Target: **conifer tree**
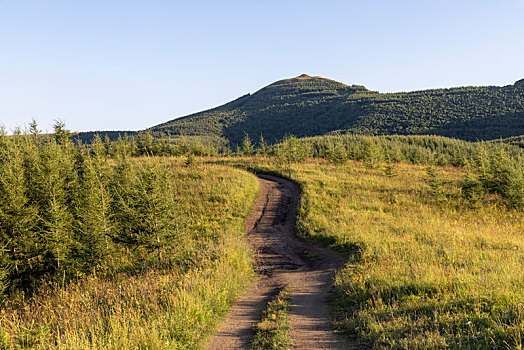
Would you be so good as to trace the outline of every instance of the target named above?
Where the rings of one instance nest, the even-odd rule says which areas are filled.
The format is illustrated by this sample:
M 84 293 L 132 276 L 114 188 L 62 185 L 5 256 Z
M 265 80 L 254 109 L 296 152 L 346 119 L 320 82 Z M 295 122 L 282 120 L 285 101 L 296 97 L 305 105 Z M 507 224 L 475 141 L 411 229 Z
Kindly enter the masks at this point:
M 69 138 L 73 134 L 67 129 L 66 128 L 65 124 L 66 123 L 61 120 L 56 120 L 53 126 L 54 132 L 55 141 L 59 144 L 64 144 Z
M 79 150 L 79 158 L 82 158 L 82 169 L 81 176 L 78 177 L 78 184 L 77 199 L 75 207 L 75 215 L 78 220 L 75 226 L 75 243 L 72 257 L 75 262 L 75 270 L 86 272 L 99 265 L 110 253 L 110 245 L 109 238 L 112 227 L 110 211 L 110 196 L 106 185 L 107 181 L 104 152 L 104 147 L 99 137 L 96 136 L 91 146 L 91 154 L 84 148 Z
M 245 156 L 250 156 L 254 154 L 254 147 L 248 134 L 246 132 L 239 152 L 239 153 Z
M 374 142 L 372 138 L 369 137 L 365 139 L 364 148 L 364 161 L 367 167 L 373 168 L 377 167 L 380 163 L 382 156 L 381 148 Z
M 140 176 L 138 186 L 138 210 L 137 214 L 140 218 L 137 223 L 136 227 L 137 231 L 137 243 L 150 251 L 153 250 L 159 253 L 159 258 L 162 258 L 160 249 L 168 243 L 172 233 L 175 219 L 172 184 L 173 180 L 171 174 L 168 169 L 163 167 L 157 160 L 152 160 L 150 164 L 146 163 L 140 170 Z
M 31 204 L 27 194 L 28 189 L 26 185 L 23 152 L 24 143 L 20 136 L 9 140 L 2 131 L 0 144 L 0 247 L 4 252 L 3 260 L 10 260 L 2 272 L 4 277 L 8 276 L 12 280 L 20 280 L 22 284 L 28 283 L 31 274 L 38 274 L 37 264 L 38 256 L 38 238 L 34 232 L 37 219 L 37 209 Z
M 262 156 L 266 156 L 268 153 L 268 148 L 269 148 L 262 134 L 261 133 L 260 138 L 258 145 L 257 154 Z
M 332 161 L 335 164 L 343 164 L 348 161 L 348 157 L 346 149 L 342 142 L 340 140 L 336 140 L 331 146 L 328 155 L 328 159 Z
M 43 238 L 45 254 L 45 260 L 51 272 L 66 272 L 69 267 L 69 251 L 72 245 L 72 232 L 73 218 L 70 201 L 75 191 L 72 183 L 74 164 L 72 157 L 67 151 L 67 144 L 64 148 L 53 140 L 42 147 L 38 168 L 36 193 L 38 197 L 39 215 L 39 229 Z M 60 142 L 67 142 L 63 138 Z

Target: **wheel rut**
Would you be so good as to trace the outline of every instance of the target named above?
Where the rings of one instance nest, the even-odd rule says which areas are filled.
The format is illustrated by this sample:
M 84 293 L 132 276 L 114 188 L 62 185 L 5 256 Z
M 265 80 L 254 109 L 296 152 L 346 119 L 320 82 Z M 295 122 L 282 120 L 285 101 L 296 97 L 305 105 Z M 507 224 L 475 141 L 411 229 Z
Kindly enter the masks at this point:
M 294 234 L 296 215 L 300 193 L 296 185 L 283 179 L 272 176 L 260 175 L 261 190 L 246 221 L 246 234 L 255 254 L 255 267 L 258 277 L 251 288 L 241 297 L 225 319 L 220 328 L 207 345 L 207 349 L 249 349 L 249 343 L 253 335 L 253 330 L 269 300 L 287 285 L 290 289 L 291 303 L 290 313 L 291 323 L 290 334 L 294 349 L 365 349 L 362 345 L 334 333 L 331 324 L 328 311 L 327 301 L 332 291 L 332 283 L 336 269 L 342 266 L 344 261 L 339 255 L 327 249 L 299 241 Z M 306 260 L 305 256 L 315 256 Z

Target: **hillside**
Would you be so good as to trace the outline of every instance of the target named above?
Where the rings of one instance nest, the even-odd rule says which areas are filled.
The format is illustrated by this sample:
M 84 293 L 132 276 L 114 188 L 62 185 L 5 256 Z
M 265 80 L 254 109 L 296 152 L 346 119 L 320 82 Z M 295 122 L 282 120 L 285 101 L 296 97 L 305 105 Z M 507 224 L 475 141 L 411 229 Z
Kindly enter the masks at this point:
M 290 133 L 299 137 L 320 135 L 333 132 L 383 135 L 388 134 L 413 135 L 418 134 L 432 134 L 453 137 L 468 140 L 505 138 L 524 134 L 524 79 L 512 85 L 502 87 L 492 86 L 426 90 L 413 92 L 383 93 L 371 91 L 360 85 L 347 85 L 328 79 L 303 74 L 299 77 L 277 81 L 252 94 L 248 94 L 219 107 L 166 122 L 148 129 L 156 134 L 220 137 L 229 140 L 232 144 L 240 143 L 246 133 L 256 140 L 261 133 L 270 143 Z

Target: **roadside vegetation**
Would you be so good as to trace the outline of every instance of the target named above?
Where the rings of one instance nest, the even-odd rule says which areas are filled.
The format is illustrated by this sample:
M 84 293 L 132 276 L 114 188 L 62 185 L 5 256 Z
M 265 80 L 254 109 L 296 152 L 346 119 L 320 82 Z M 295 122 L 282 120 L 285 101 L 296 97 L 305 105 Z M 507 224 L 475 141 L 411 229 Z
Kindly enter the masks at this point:
M 522 347 L 524 330 L 524 155 L 520 147 L 499 143 L 474 143 L 433 136 L 371 136 L 335 135 L 303 139 L 287 137 L 277 144 L 269 145 L 261 138 L 257 143 L 246 135 L 235 151 L 193 138 L 179 138 L 174 143 L 141 134 L 110 141 L 97 138 L 90 145 L 72 142 L 68 131 L 58 122 L 53 135 L 39 135 L 35 123 L 27 133 L 0 137 L 0 290 L 2 301 L 0 316 L 0 348 L 29 348 L 108 349 L 127 348 L 176 349 L 201 347 L 233 302 L 254 276 L 250 249 L 243 239 L 244 221 L 259 186 L 255 177 L 244 170 L 279 174 L 298 183 L 303 190 L 296 229 L 300 238 L 338 250 L 347 257 L 347 265 L 336 275 L 336 294 L 333 300 L 333 316 L 338 330 L 355 334 L 378 349 L 477 348 L 513 349 Z M 270 303 L 252 346 L 289 346 L 287 300 L 284 294 Z
M 256 326 L 256 332 L 251 344 L 251 348 L 255 350 L 283 350 L 290 349 L 292 345 L 289 334 L 290 322 L 289 310 L 290 306 L 290 298 L 288 289 L 284 289 L 268 303 L 267 309 L 263 311 L 262 319 Z
M 98 141 L 89 147 L 73 145 L 67 138 L 67 132 L 59 127 L 54 137 L 39 137 L 36 133 L 14 137 L 0 136 L 0 243 L 2 299 L 0 317 L 0 349 L 23 348 L 114 349 L 151 348 L 157 349 L 198 348 L 216 326 L 222 316 L 253 277 L 251 252 L 243 239 L 245 218 L 258 190 L 258 183 L 253 175 L 227 167 L 213 165 L 185 164 L 181 158 L 177 161 L 155 158 L 130 159 L 125 143 L 115 156 L 108 159 L 102 144 Z
M 281 174 L 299 183 L 303 191 L 297 225 L 299 237 L 338 250 L 348 258 L 347 265 L 336 276 L 336 293 L 332 308 L 336 326 L 343 331 L 356 334 L 378 349 L 479 348 L 514 349 L 522 346 L 524 330 L 524 269 L 523 212 L 521 206 L 507 199 L 501 192 L 482 190 L 473 201 L 464 190 L 464 182 L 476 175 L 477 182 L 483 177 L 472 169 L 394 163 L 389 171 L 385 164 L 373 167 L 362 161 L 349 161 L 339 165 L 321 159 L 283 164 L 276 159 L 268 159 L 264 162 L 253 158 L 232 160 L 236 165 Z M 504 179 L 504 169 L 492 167 L 492 173 L 487 172 L 486 178 L 497 179 L 497 173 Z

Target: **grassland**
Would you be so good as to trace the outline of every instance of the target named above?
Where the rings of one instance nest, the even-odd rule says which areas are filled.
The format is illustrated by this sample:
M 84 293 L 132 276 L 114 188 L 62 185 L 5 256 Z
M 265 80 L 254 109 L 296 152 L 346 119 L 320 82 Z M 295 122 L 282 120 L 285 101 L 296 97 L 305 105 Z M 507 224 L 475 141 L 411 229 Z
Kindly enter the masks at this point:
M 63 281 L 52 277 L 33 294 L 13 293 L 4 299 L 0 314 L 0 348 L 26 348 L 109 349 L 126 348 L 174 349 L 199 348 L 216 327 L 221 317 L 253 277 L 251 252 L 243 239 L 243 224 L 249 208 L 258 190 L 257 178 L 241 169 L 249 169 L 280 174 L 298 183 L 303 188 L 297 223 L 298 237 L 338 250 L 347 257 L 347 264 L 335 277 L 336 292 L 332 305 L 333 317 L 338 330 L 356 335 L 378 349 L 477 348 L 513 349 L 522 347 L 524 330 L 524 241 L 524 214 L 521 209 L 511 209 L 499 195 L 488 194 L 474 202 L 466 199 L 460 191 L 467 170 L 449 166 L 428 169 L 424 166 L 394 163 L 385 168 L 356 160 L 337 165 L 321 159 L 292 162 L 263 157 L 196 158 L 188 165 L 185 157 L 156 160 L 161 166 L 171 166 L 176 219 L 176 244 L 169 265 L 151 264 L 140 269 L 100 270 Z M 277 313 L 276 321 L 285 325 L 285 313 Z M 151 161 L 137 158 L 138 163 Z
M 173 173 L 176 222 L 178 264 L 171 264 L 167 267 L 158 264 L 139 271 L 90 274 L 65 283 L 55 282 L 45 283 L 31 296 L 20 293 L 4 300 L 0 313 L 0 349 L 30 348 L 41 349 L 63 348 L 68 349 L 191 349 L 200 347 L 240 292 L 247 286 L 253 277 L 251 251 L 243 239 L 245 218 L 258 190 L 259 184 L 254 176 L 246 172 L 216 165 L 202 165 L 186 166 L 179 160 L 166 161 Z
M 460 192 L 460 184 L 466 171 L 462 168 L 438 167 L 429 172 L 421 165 L 394 164 L 393 169 L 369 168 L 361 162 L 352 162 L 337 166 L 321 160 L 283 165 L 270 160 L 246 159 L 230 161 L 238 166 L 255 168 L 261 171 L 278 172 L 301 184 L 303 192 L 297 226 L 301 238 L 332 247 L 346 254 L 349 263 L 336 276 L 336 296 L 333 302 L 333 315 L 340 330 L 357 334 L 378 349 L 477 348 L 513 349 L 522 347 L 524 328 L 524 241 L 524 215 L 522 211 L 508 208 L 497 196 L 489 195 L 474 205 L 464 199 Z
M 271 300 L 263 314 L 261 321 L 256 325 L 256 333 L 252 341 L 252 349 L 257 350 L 275 349 L 284 350 L 291 348 L 291 340 L 289 335 L 290 321 L 289 311 L 290 305 L 290 298 L 288 289 L 284 289 Z

